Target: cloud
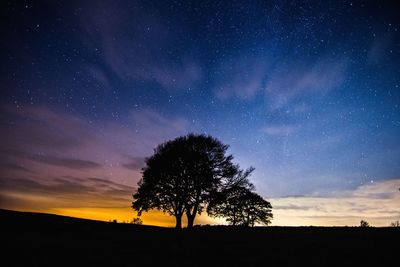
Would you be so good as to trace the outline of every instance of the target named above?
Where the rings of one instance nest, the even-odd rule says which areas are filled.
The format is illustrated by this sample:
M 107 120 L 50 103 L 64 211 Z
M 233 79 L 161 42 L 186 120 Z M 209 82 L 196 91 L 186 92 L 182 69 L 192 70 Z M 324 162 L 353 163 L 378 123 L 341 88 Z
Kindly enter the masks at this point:
M 128 169 L 135 170 L 140 170 L 144 167 L 145 163 L 145 158 L 141 157 L 132 157 L 130 162 L 128 163 L 122 164 L 122 166 Z
M 400 184 L 400 180 L 396 179 L 388 180 L 383 182 L 379 182 L 367 184 L 358 187 L 356 191 L 347 193 L 347 196 L 352 196 L 360 198 L 377 199 L 393 199 L 391 198 L 400 199 L 397 195 L 400 195 L 400 190 L 399 192 Z M 400 203 L 399 206 L 400 208 Z
M 302 63 L 290 62 L 286 62 L 275 67 L 273 72 L 270 75 L 266 87 L 266 96 L 269 101 L 271 109 L 278 109 L 292 102 L 297 97 L 309 94 L 324 94 L 340 86 L 343 82 L 345 80 L 348 63 L 346 59 L 339 59 L 324 57 L 309 65 Z
M 275 204 L 274 209 L 281 210 L 305 210 L 318 209 L 318 207 L 316 206 L 297 205 L 293 204 L 290 204 L 288 205 L 280 205 L 282 206 L 276 205 Z
M 13 170 L 22 171 L 30 173 L 33 171 L 17 163 L 13 163 L 1 162 L 0 165 L 0 169 L 4 171 L 7 170 Z
M 273 224 L 278 225 L 282 224 L 287 225 L 358 225 L 361 219 L 368 220 L 373 226 L 388 226 L 391 221 L 398 220 L 400 216 L 400 195 L 399 191 L 400 183 L 400 179 L 391 179 L 368 184 L 357 187 L 355 190 L 349 190 L 337 192 L 332 192 L 332 194 L 323 196 L 308 196 L 290 197 L 274 198 L 270 200 L 274 208 L 274 212 L 275 218 Z
M 155 81 L 164 88 L 170 90 L 179 89 L 183 89 L 189 87 L 194 84 L 201 79 L 202 75 L 201 69 L 198 65 L 193 62 L 187 61 L 189 62 L 182 62 L 178 64 L 166 66 L 154 66 L 153 70 L 147 73 L 150 75 L 143 75 L 142 73 L 141 77 L 146 79 Z
M 262 131 L 266 133 L 271 136 L 288 136 L 292 134 L 297 131 L 299 127 L 295 125 L 272 125 L 262 128 Z
M 36 208 L 47 209 L 65 207 L 71 208 L 78 207 L 91 207 L 95 208 L 104 207 L 129 207 L 131 199 L 131 194 L 135 191 L 134 187 L 124 185 L 102 178 L 82 178 L 69 176 L 67 177 L 50 177 L 41 181 L 29 179 L 16 179 L 12 178 L 4 179 L 0 179 L 0 193 L 2 200 L 2 207 L 14 207 L 15 203 L 19 204 L 25 200 L 24 208 Z
M 4 156 L 8 156 L 15 157 L 18 159 L 26 159 L 41 163 L 73 169 L 84 169 L 97 168 L 101 166 L 101 165 L 95 162 L 89 160 L 85 160 L 73 158 L 61 157 L 43 154 L 32 154 L 20 151 L 10 149 L 8 150 L 1 150 L 0 153 Z M 24 170 L 28 170 L 25 168 L 20 168 L 13 168 L 15 169 Z M 19 166 L 16 164 L 13 165 Z
M 253 57 L 249 56 L 241 56 L 222 63 L 218 70 L 217 74 L 221 77 L 215 86 L 215 95 L 222 100 L 232 97 L 238 97 L 244 99 L 252 99 L 259 93 L 265 94 L 269 107 L 273 110 L 281 108 L 289 104 L 294 104 L 299 105 L 299 103 L 292 103 L 296 98 L 300 98 L 306 95 L 313 94 L 322 95 L 340 86 L 345 79 L 348 64 L 348 60 L 344 58 L 323 57 L 313 62 L 298 62 L 294 60 L 283 60 L 275 63 L 264 56 Z M 297 105 L 299 113 L 306 107 L 306 103 L 302 102 L 303 107 Z
M 164 141 L 187 132 L 189 124 L 186 119 L 179 117 L 172 117 L 164 116 L 152 109 L 133 110 L 124 118 L 127 122 L 123 124 L 112 121 L 103 121 L 99 123 L 90 123 L 87 119 L 44 107 L 34 107 L 28 106 L 18 109 L 7 106 L 2 108 L 2 114 L 0 128 L 0 143 L 2 148 L 0 152 L 7 158 L 9 164 L 21 164 L 21 162 L 16 163 L 15 158 L 32 161 L 49 165 L 78 169 L 97 168 L 105 164 L 129 164 L 125 159 L 134 160 L 136 165 L 139 164 L 139 159 L 149 156 L 155 146 Z M 25 168 L 29 168 L 30 163 L 23 162 Z
M 94 177 L 89 177 L 87 178 L 80 178 L 81 181 L 88 180 L 97 184 L 101 186 L 105 184 L 109 186 L 111 186 L 124 187 L 129 189 L 131 187 L 124 185 L 120 184 L 110 180 L 102 178 Z M 69 176 L 65 178 L 70 178 Z
M 202 68 L 190 49 L 180 49 L 180 54 L 177 58 L 174 46 L 180 39 L 186 38 L 183 34 L 178 36 L 176 32 L 172 33 L 164 21 L 159 18 L 136 9 L 127 9 L 119 3 L 98 2 L 87 6 L 83 5 L 79 23 L 83 28 L 84 33 L 83 42 L 90 49 L 96 51 L 101 63 L 101 68 L 88 65 L 88 72 L 100 83 L 107 87 L 111 84 L 109 75 L 115 77 L 121 82 L 125 83 L 131 81 L 144 81 L 155 84 L 169 91 L 184 89 L 196 85 L 202 77 Z M 107 71 L 107 76 L 104 71 L 104 67 Z
M 82 169 L 97 168 L 101 166 L 101 165 L 95 162 L 88 160 L 77 159 L 71 158 L 58 157 L 47 155 L 39 155 L 35 156 L 31 156 L 30 159 L 43 163 L 51 165 L 74 169 Z
M 0 142 L 2 149 L 24 150 L 29 149 L 39 149 L 43 151 L 50 149 L 51 150 L 66 151 L 81 147 L 93 137 L 87 129 L 87 122 L 82 118 L 64 113 L 59 113 L 43 107 L 33 107 L 15 108 L 11 106 L 2 106 L 0 109 L 2 115 L 0 119 L 3 123 L 0 125 L 1 133 L 1 137 Z
M 83 156 L 76 157 L 74 152 L 89 149 L 96 141 L 95 135 L 90 131 L 87 121 L 80 117 L 54 111 L 46 108 L 33 106 L 28 106 L 20 108 L 14 108 L 10 106 L 1 107 L 2 113 L 0 129 L 0 143 L 2 148 L 0 152 L 2 155 L 3 159 L 14 165 L 22 165 L 31 172 L 35 172 L 32 162 L 78 170 L 83 169 L 90 169 L 102 167 L 94 160 L 88 159 Z M 10 171 L 12 169 L 3 165 L 2 170 Z M 16 171 L 24 169 L 12 168 Z
M 158 130 L 166 130 L 170 132 L 183 131 L 187 128 L 188 122 L 185 118 L 170 118 L 163 116 L 159 113 L 154 110 L 150 109 L 143 109 L 138 112 L 136 111 L 131 112 L 131 115 L 137 127 L 142 130 L 149 129 L 149 131 Z
M 86 68 L 87 73 L 88 71 L 89 77 L 91 77 L 100 84 L 107 88 L 111 88 L 112 86 L 112 82 L 105 71 L 98 66 L 94 65 L 88 65 Z
M 130 115 L 131 123 L 135 126 L 131 127 L 135 129 L 134 135 L 137 139 L 133 141 L 136 145 L 143 148 L 142 150 L 146 151 L 146 156 L 160 143 L 183 134 L 187 133 L 189 128 L 189 122 L 185 118 L 181 117 L 170 117 L 164 116 L 154 110 L 150 109 L 143 109 L 141 110 L 136 110 L 131 112 Z M 123 134 L 127 136 L 132 136 L 129 134 Z M 119 137 L 124 138 L 123 135 Z
M 70 127 L 70 125 L 63 125 L 63 119 L 59 118 L 56 123 L 51 123 L 52 119 L 47 113 L 39 114 L 40 111 L 35 108 L 29 108 L 26 113 L 19 109 L 12 110 L 8 107 L 6 108 L 2 108 L 2 116 L 1 120 L 3 123 L 1 126 L 1 140 L 2 148 L 10 148 L 14 149 L 19 148 L 23 149 L 40 147 L 43 149 L 57 149 L 60 151 L 64 151 L 72 148 L 77 147 L 81 144 L 79 139 L 74 138 L 76 133 L 81 133 L 80 127 Z M 36 120 L 35 118 L 40 118 L 40 120 Z M 68 118 L 64 121 L 69 121 Z

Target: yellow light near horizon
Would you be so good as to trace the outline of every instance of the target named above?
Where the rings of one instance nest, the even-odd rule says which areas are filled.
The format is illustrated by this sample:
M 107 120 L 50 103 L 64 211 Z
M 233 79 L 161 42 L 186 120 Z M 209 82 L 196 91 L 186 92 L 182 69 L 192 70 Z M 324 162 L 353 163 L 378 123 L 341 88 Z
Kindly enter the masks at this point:
M 60 215 L 67 216 L 89 219 L 104 221 L 110 221 L 117 220 L 117 222 L 121 222 L 130 223 L 134 217 L 137 217 L 135 212 L 129 208 L 70 208 L 72 209 L 64 208 L 58 209 L 51 209 L 49 212 Z M 145 225 L 150 225 L 170 227 L 174 226 L 174 218 L 162 212 L 158 211 L 152 211 L 144 214 L 140 217 Z
M 104 221 L 110 221 L 117 220 L 117 222 L 121 222 L 130 223 L 134 217 L 137 217 L 135 212 L 130 208 L 75 208 L 71 209 L 62 208 L 58 209 L 52 209 L 47 212 L 50 213 L 66 216 L 89 219 Z M 150 225 L 168 227 L 175 227 L 175 217 L 169 215 L 161 211 L 155 210 L 151 210 L 151 211 L 143 213 L 141 217 L 140 217 L 145 225 Z M 224 224 L 225 221 L 211 218 L 204 214 L 196 217 L 195 224 Z M 182 221 L 184 227 L 186 224 L 186 217 L 182 216 Z
M 93 199 L 88 197 L 77 200 L 72 198 L 67 201 L 61 198 L 55 198 L 51 196 L 43 196 L 36 194 L 24 194 L 20 192 L 4 192 L 1 194 L 5 200 L 1 204 L 1 208 L 19 211 L 47 213 L 86 219 L 105 221 L 111 221 L 116 220 L 119 222 L 123 222 L 130 223 L 138 214 L 129 206 L 120 208 L 110 207 L 79 207 L 79 202 L 86 203 L 86 204 L 96 202 L 96 205 L 108 205 L 107 199 Z M 141 218 L 144 224 L 149 225 L 169 227 L 175 227 L 175 218 L 161 211 L 156 210 L 152 210 L 142 214 Z M 202 215 L 196 217 L 195 224 L 225 224 L 225 220 L 221 219 L 215 219 L 208 217 L 204 212 Z M 184 227 L 186 224 L 186 217 L 182 216 L 182 221 Z

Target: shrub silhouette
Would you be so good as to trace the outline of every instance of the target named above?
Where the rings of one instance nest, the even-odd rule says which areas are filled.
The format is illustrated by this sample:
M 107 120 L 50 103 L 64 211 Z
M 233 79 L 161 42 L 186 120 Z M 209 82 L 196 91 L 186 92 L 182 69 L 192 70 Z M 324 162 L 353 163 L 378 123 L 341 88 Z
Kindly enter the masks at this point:
M 370 227 L 369 223 L 367 221 L 361 220 L 360 223 L 360 227 Z
M 143 220 L 142 222 L 141 218 L 137 217 L 135 219 L 134 217 L 132 221 L 131 222 L 132 224 L 141 225 L 143 224 Z
M 143 212 L 152 209 L 156 209 L 161 210 L 176 218 L 176 228 L 182 228 L 182 216 L 186 214 L 188 222 L 188 228 L 193 227 L 195 217 L 203 211 L 207 205 L 217 193 L 222 191 L 236 180 L 241 179 L 246 180 L 252 168 L 244 172 L 239 169 L 239 166 L 232 163 L 233 155 L 225 155 L 229 145 L 224 145 L 218 140 L 210 136 L 189 134 L 161 144 L 157 146 L 152 156 L 146 160 L 146 166 L 142 169 L 143 173 L 142 178 L 139 182 L 137 191 L 133 194 L 132 208 L 138 212 L 138 217 Z
M 400 227 L 400 221 L 399 220 L 391 222 L 390 226 L 393 227 Z

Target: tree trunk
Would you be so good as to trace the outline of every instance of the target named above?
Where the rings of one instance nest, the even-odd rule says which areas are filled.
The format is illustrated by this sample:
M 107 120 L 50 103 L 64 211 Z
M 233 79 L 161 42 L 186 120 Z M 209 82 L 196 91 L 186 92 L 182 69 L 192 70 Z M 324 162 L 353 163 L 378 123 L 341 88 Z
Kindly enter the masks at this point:
M 187 228 L 193 228 L 195 216 L 195 214 L 187 214 Z
M 174 216 L 176 217 L 176 224 L 175 228 L 177 229 L 181 229 L 182 227 L 182 216 L 181 214 L 179 215 Z
M 196 216 L 198 209 L 198 205 L 195 205 L 192 210 L 191 212 L 191 209 L 187 209 L 186 211 L 187 219 L 187 228 L 193 228 L 194 224 L 194 220 Z

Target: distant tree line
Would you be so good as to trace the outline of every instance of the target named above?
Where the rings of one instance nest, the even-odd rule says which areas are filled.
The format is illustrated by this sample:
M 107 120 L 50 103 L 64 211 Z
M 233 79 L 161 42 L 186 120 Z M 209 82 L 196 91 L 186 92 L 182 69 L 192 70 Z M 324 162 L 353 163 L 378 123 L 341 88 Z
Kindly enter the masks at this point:
M 182 216 L 187 215 L 187 228 L 192 228 L 196 215 L 205 211 L 209 215 L 215 217 L 225 217 L 228 223 L 234 225 L 253 226 L 257 224 L 268 225 L 273 216 L 271 211 L 272 207 L 270 203 L 254 192 L 254 187 L 248 179 L 254 168 L 243 170 L 238 165 L 233 163 L 233 155 L 227 155 L 228 145 L 224 145 L 218 140 L 210 136 L 190 134 L 161 144 L 156 147 L 152 156 L 146 159 L 146 165 L 143 169 L 142 179 L 138 183 L 138 189 L 133 195 L 132 208 L 137 211 L 139 216 L 144 212 L 154 209 L 158 209 L 176 218 L 176 228 L 182 228 Z

